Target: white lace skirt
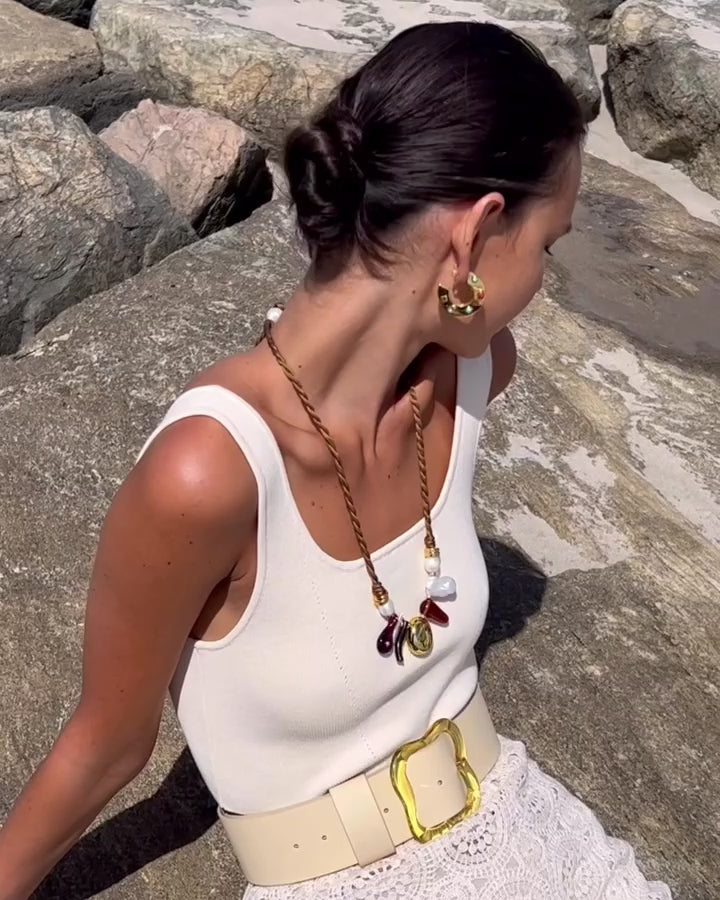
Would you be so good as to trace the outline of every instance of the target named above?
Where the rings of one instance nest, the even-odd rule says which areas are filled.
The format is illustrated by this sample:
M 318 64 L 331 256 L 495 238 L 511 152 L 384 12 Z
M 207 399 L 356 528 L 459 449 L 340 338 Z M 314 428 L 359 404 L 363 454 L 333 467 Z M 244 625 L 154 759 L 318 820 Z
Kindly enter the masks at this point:
M 399 848 L 397 854 L 368 868 L 354 868 L 297 885 L 271 888 L 249 886 L 243 900 L 453 900 L 671 900 L 670 890 L 664 883 L 646 881 L 637 866 L 632 848 L 626 842 L 607 836 L 592 811 L 528 758 L 524 744 L 501 737 L 501 754 L 493 770 L 482 783 L 482 807 L 476 816 L 453 829 L 447 836 L 425 845 L 410 841 Z

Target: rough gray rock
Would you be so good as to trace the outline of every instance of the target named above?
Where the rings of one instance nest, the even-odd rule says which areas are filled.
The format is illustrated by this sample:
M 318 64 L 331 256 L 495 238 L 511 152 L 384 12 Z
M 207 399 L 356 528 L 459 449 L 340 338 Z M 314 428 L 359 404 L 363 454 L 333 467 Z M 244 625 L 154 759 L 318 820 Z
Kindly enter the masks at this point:
M 325 1 L 320 7 L 289 2 L 273 5 L 229 0 L 220 6 L 209 0 L 98 0 L 93 10 L 92 27 L 104 52 L 106 68 L 132 71 L 147 87 L 149 93 L 173 102 L 212 109 L 248 127 L 271 146 L 279 146 L 287 129 L 325 97 L 334 84 L 395 32 L 417 22 L 465 17 L 500 21 L 537 43 L 578 95 L 589 119 L 599 109 L 599 90 L 584 36 L 567 21 L 567 10 L 559 2 L 473 2 L 469 0 L 449 0 L 441 7 L 429 2 L 409 4 Z M 530 12 L 537 14 L 537 21 L 502 18 Z
M 573 231 L 553 249 L 552 272 L 562 277 L 552 286 L 557 301 L 614 328 L 667 359 L 681 358 L 686 365 L 720 372 L 720 229 L 689 216 L 679 204 L 672 201 L 651 183 L 589 156 L 585 165 L 582 201 L 575 210 Z
M 91 11 L 94 0 L 18 0 L 24 5 L 40 13 L 64 20 L 80 26 L 88 26 Z
M 484 665 L 484 687 L 500 731 L 522 739 L 546 767 L 590 803 L 608 829 L 631 840 L 648 876 L 667 880 L 682 900 L 709 900 L 720 880 L 720 865 L 710 835 L 718 833 L 720 661 L 720 493 L 716 475 L 720 461 L 720 431 L 716 411 L 720 396 L 720 345 L 711 337 L 700 359 L 692 351 L 718 330 L 720 310 L 694 307 L 706 289 L 717 298 L 720 287 L 720 229 L 694 220 L 655 187 L 607 164 L 588 158 L 583 192 L 572 235 L 558 243 L 542 297 L 514 326 L 520 354 L 518 378 L 491 411 L 484 436 L 484 456 L 475 483 L 476 520 L 486 543 L 494 583 L 493 610 L 480 650 L 492 645 Z M 507 548 L 514 547 L 535 562 L 529 565 Z
M 123 115 L 100 134 L 100 138 L 117 154 L 149 175 L 167 195 L 176 210 L 186 217 L 201 237 L 246 218 L 253 210 L 270 199 L 272 191 L 272 179 L 265 162 L 266 152 L 238 125 L 216 114 L 200 109 L 175 107 L 144 100 L 137 108 Z
M 610 20 L 615 10 L 624 0 L 565 0 L 573 20 L 577 22 L 584 32 L 591 43 L 605 43 Z
M 268 165 L 272 180 L 273 190 L 272 200 L 284 200 L 288 205 L 291 201 L 289 184 L 284 170 L 280 164 L 273 160 L 269 160 Z
M 678 204 L 638 179 L 590 159 L 583 196 L 585 214 L 616 215 L 617 242 L 609 242 L 600 221 L 578 219 L 578 245 L 557 246 L 545 291 L 516 325 L 521 357 L 517 381 L 492 411 L 481 447 L 474 507 L 490 565 L 493 611 L 478 650 L 483 660 L 483 684 L 500 731 L 526 740 L 533 755 L 595 808 L 604 824 L 636 846 L 645 872 L 671 882 L 678 900 L 709 900 L 720 880 L 716 846 L 720 760 L 717 708 L 720 691 L 720 568 L 716 544 L 720 522 L 718 490 L 717 377 L 682 354 L 669 358 L 668 341 L 637 322 L 633 338 L 602 321 L 601 297 L 590 320 L 569 294 L 584 290 L 581 269 L 590 253 L 597 268 L 622 272 L 606 296 L 620 288 L 628 306 L 635 291 L 640 298 L 649 272 L 632 262 L 663 259 L 668 271 L 696 267 L 695 279 L 655 284 L 659 301 L 690 307 L 703 276 L 714 277 L 720 230 L 688 219 Z M 102 516 L 147 435 L 193 372 L 255 340 L 265 308 L 291 290 L 304 268 L 283 203 L 270 203 L 244 222 L 172 255 L 145 272 L 64 312 L 39 335 L 21 360 L 0 360 L 0 469 L 4 474 L 0 506 L 0 585 L 0 699 L 1 817 L 77 697 L 84 595 Z M 222 896 L 240 896 L 242 881 L 170 717 L 166 718 L 154 760 L 38 894 L 38 900 L 103 896 L 120 900 L 206 899 L 210 879 Z M 676 257 L 670 256 L 672 228 L 681 236 Z M 522 560 L 513 546 L 536 560 L 536 566 Z M 695 323 L 706 331 L 716 320 Z
M 628 0 L 618 10 L 612 20 L 608 36 L 608 79 L 618 130 L 630 147 L 647 157 L 671 162 L 688 173 L 697 185 L 720 198 L 720 17 L 716 3 L 705 0 L 677 0 L 661 6 L 650 0 Z
M 3 69 L 0 84 L 0 110 L 16 110 L 55 105 L 68 109 L 84 119 L 94 131 L 102 128 L 127 109 L 137 104 L 144 95 L 134 75 L 118 66 L 111 72 L 104 71 L 99 50 L 92 33 L 71 24 L 41 15 L 12 0 L 0 0 L 0 63 Z
M 64 22 L 43 16 L 12 0 L 0 0 L 0 21 L 2 77 L 0 84 L 0 108 L 6 109 L 20 106 L 61 105 L 74 109 L 77 95 L 100 76 L 102 67 L 100 53 L 92 33 Z
M 13 352 L 66 307 L 133 274 L 195 238 L 194 232 L 149 178 L 115 155 L 74 115 L 58 108 L 43 108 L 0 115 L 0 227 L 0 353 Z

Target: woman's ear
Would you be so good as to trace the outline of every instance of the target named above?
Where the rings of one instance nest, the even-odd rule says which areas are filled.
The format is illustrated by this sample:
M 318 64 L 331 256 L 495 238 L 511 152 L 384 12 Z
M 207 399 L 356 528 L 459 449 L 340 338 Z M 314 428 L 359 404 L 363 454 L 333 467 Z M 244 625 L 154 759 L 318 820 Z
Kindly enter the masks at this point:
M 469 274 L 474 270 L 474 263 L 478 258 L 487 237 L 497 229 L 498 220 L 505 207 L 504 197 L 498 192 L 493 192 L 483 196 L 467 209 L 465 213 L 458 221 L 452 232 L 452 247 L 456 262 L 456 287 L 466 285 Z

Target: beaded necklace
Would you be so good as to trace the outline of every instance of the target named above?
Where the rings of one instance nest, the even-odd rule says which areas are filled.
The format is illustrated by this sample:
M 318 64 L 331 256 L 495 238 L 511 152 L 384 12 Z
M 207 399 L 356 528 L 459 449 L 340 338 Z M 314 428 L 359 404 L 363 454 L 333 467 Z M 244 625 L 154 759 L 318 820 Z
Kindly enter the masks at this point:
M 272 324 L 279 319 L 283 309 L 277 306 L 270 309 L 265 320 L 264 337 L 278 364 L 295 391 L 311 423 L 325 443 L 332 459 L 353 531 L 370 580 L 373 603 L 385 622 L 376 642 L 377 651 L 384 656 L 394 655 L 399 665 L 404 662 L 403 649 L 406 644 L 412 655 L 425 658 L 432 651 L 434 642 L 431 624 L 438 626 L 448 626 L 449 616 L 435 601 L 454 599 L 457 585 L 452 577 L 441 575 L 440 551 L 436 543 L 432 526 L 422 422 L 419 404 L 414 386 L 409 388 L 409 394 L 415 427 L 416 447 L 425 533 L 424 546 L 424 569 L 427 576 L 425 597 L 420 604 L 418 614 L 408 620 L 397 614 L 392 600 L 378 576 L 363 532 L 344 467 L 334 440 L 317 413 L 299 380 L 277 346 L 272 333 Z

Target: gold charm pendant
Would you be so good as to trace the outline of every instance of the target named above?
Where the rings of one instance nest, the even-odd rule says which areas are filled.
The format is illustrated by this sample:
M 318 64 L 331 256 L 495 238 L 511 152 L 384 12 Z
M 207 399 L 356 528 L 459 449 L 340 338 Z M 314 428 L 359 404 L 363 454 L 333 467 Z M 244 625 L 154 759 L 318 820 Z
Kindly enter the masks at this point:
M 406 639 L 409 648 L 412 654 L 418 657 L 425 657 L 431 653 L 433 646 L 433 637 L 431 628 L 427 619 L 422 616 L 418 616 L 411 619 L 408 624 Z

